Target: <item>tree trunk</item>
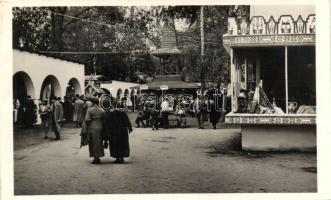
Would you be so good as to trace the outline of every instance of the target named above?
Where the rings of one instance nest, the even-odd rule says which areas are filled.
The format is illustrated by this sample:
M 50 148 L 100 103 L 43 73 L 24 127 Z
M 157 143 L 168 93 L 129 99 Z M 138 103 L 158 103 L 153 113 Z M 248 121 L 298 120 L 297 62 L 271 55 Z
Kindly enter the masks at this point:
M 62 51 L 63 49 L 63 38 L 64 28 L 63 30 L 64 16 L 62 16 L 66 13 L 67 9 L 66 7 L 54 7 L 49 9 L 53 12 L 51 14 L 52 30 L 53 36 L 52 34 L 53 46 L 53 50 L 58 51 Z

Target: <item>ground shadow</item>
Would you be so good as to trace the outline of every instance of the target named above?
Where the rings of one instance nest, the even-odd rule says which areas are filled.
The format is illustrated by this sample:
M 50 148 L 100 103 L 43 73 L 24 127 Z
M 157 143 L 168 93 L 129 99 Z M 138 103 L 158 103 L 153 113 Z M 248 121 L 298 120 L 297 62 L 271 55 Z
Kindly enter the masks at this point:
M 237 133 L 225 141 L 222 141 L 222 143 L 217 143 L 203 148 L 209 149 L 204 153 L 206 153 L 211 157 L 225 156 L 232 157 L 242 157 L 251 159 L 272 157 L 277 155 L 306 154 L 316 154 L 316 152 L 305 152 L 293 150 L 283 151 L 246 151 L 242 150 L 241 145 L 241 133 Z M 314 169 L 303 169 L 301 170 L 312 172 L 313 174 Z

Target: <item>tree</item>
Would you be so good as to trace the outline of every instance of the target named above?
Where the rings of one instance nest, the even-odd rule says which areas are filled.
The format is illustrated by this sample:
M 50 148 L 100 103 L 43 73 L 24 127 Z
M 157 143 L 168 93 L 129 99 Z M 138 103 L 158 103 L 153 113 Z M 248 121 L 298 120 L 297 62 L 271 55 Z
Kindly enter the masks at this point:
M 218 82 L 228 76 L 229 57 L 222 45 L 222 35 L 226 32 L 227 24 L 227 17 L 229 13 L 239 16 L 244 16 L 247 11 L 247 6 L 240 6 L 236 9 L 232 6 L 205 6 L 205 60 L 200 60 L 200 33 L 199 24 L 200 6 L 163 6 L 141 7 L 133 6 L 129 7 L 49 7 L 13 8 L 13 46 L 36 51 L 56 51 L 91 52 L 91 54 L 54 54 L 65 59 L 73 59 L 85 63 L 87 75 L 93 73 L 95 63 L 97 73 L 104 73 L 113 79 L 128 80 L 135 80 L 137 71 L 150 76 L 154 74 L 158 64 L 157 60 L 149 54 L 151 46 L 160 47 L 160 32 L 163 18 L 169 16 L 180 20 L 188 26 L 188 30 L 178 30 L 178 44 L 183 53 L 180 60 L 183 66 L 181 74 L 192 77 L 192 81 L 201 81 L 200 70 L 207 72 L 204 76 L 207 81 Z M 93 52 L 107 52 L 103 54 L 94 54 Z M 238 8 L 244 11 L 239 13 Z
M 49 16 L 48 12 L 39 8 L 33 7 L 26 7 L 22 8 L 14 7 L 13 10 L 13 47 L 18 48 L 24 48 L 35 51 L 40 50 L 47 50 L 51 48 L 51 38 L 50 38 L 52 26 L 50 22 L 47 20 Z

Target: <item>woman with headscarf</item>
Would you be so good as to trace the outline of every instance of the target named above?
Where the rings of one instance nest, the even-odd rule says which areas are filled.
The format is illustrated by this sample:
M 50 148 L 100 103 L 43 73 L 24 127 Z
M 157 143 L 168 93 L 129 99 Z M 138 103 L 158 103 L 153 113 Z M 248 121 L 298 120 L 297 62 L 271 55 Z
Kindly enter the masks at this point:
M 104 116 L 104 112 L 99 106 L 99 100 L 96 98 L 92 98 L 91 101 L 93 105 L 93 106 L 88 109 L 86 113 L 85 120 L 87 128 L 88 136 L 89 152 L 89 156 L 94 158 L 94 159 L 91 164 L 100 164 L 101 162 L 100 157 L 103 157 L 104 155 L 103 139 L 102 135 Z

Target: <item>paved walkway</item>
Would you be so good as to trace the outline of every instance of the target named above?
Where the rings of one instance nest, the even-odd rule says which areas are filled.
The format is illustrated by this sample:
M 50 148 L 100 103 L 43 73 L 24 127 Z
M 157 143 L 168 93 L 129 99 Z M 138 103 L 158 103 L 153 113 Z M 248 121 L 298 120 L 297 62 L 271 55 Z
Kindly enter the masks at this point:
M 121 165 L 111 163 L 115 160 L 110 158 L 108 150 L 102 160 L 103 164 L 99 165 L 91 165 L 87 147 L 79 148 L 80 142 L 79 129 L 71 128 L 63 128 L 62 141 L 41 140 L 41 132 L 37 129 L 25 131 L 15 130 L 14 173 L 16 195 L 57 194 L 99 194 L 122 193 L 206 193 L 267 192 L 317 192 L 316 155 L 311 153 L 249 153 L 238 150 L 240 143 L 240 137 L 239 130 L 231 128 L 214 130 L 210 129 L 199 130 L 194 128 L 176 129 L 164 129 L 154 132 L 149 128 L 136 128 L 130 136 L 131 155 L 126 164 Z

